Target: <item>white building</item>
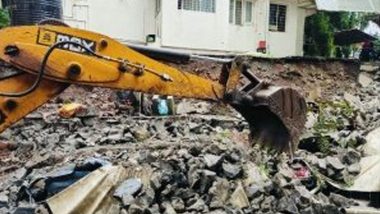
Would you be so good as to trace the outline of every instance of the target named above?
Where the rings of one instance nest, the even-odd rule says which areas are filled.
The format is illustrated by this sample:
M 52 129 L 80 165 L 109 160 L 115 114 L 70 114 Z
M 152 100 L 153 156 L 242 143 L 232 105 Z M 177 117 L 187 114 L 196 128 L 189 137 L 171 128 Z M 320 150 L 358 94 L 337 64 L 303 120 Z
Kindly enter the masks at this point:
M 303 55 L 304 19 L 315 12 L 315 5 L 313 0 L 106 0 L 63 0 L 65 21 L 72 26 L 87 29 L 109 35 L 123 42 L 139 43 L 152 45 L 165 48 L 190 50 L 194 52 L 237 52 L 256 51 L 260 46 L 265 47 L 268 54 L 277 57 Z
M 313 14 L 318 10 L 337 11 L 368 12 L 380 14 L 380 0 L 250 0 L 63 0 L 64 20 L 72 26 L 99 32 L 115 38 L 123 42 L 145 44 L 165 48 L 187 50 L 198 53 L 255 52 L 260 48 L 265 49 L 268 54 L 275 57 L 303 55 L 304 32 L 305 18 Z

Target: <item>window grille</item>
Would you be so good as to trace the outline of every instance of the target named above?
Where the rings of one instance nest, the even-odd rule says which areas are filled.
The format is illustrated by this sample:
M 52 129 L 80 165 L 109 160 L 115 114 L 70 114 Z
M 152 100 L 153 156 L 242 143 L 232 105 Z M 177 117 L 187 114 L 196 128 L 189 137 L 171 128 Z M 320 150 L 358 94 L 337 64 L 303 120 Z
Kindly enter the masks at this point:
M 242 25 L 242 16 L 243 8 L 243 4 L 241 0 L 236 0 L 235 9 L 235 24 L 238 25 Z
M 216 0 L 178 0 L 178 9 L 188 10 L 195 11 L 206 12 L 211 13 L 215 13 L 216 6 L 215 1 Z
M 271 4 L 270 3 L 269 29 L 270 31 L 285 32 L 286 28 L 286 18 L 287 8 L 285 5 Z
M 234 21 L 234 12 L 235 0 L 230 0 L 229 11 L 229 23 L 231 23 L 231 25 Z
M 250 24 L 252 24 L 253 20 L 253 10 L 254 4 L 252 0 L 230 0 L 229 3 L 229 23 L 237 25 Z

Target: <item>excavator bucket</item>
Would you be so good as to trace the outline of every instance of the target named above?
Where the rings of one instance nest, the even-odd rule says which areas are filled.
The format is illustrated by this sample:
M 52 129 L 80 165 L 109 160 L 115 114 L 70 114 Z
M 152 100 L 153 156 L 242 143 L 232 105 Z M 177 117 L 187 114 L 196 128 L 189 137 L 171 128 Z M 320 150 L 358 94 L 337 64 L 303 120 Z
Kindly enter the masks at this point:
M 306 122 L 306 117 L 307 109 L 306 102 L 302 95 L 293 88 L 276 86 L 260 80 L 250 71 L 248 66 L 244 65 L 239 68 L 241 76 L 249 80 L 247 84 L 240 89 L 231 91 L 228 96 L 229 104 L 241 114 L 245 118 L 249 125 L 251 130 L 251 140 L 255 143 L 263 144 L 278 151 L 292 153 L 298 148 L 298 141 Z

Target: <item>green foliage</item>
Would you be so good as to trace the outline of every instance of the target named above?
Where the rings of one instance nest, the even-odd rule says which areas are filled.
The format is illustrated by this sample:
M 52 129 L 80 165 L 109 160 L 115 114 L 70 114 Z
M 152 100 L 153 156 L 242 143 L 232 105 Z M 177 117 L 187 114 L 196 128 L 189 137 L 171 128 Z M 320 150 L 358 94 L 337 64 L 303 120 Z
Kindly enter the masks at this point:
M 355 13 L 343 12 L 323 12 L 321 11 L 306 19 L 305 30 L 306 43 L 304 49 L 305 55 L 312 56 L 318 56 L 329 57 L 333 56 L 335 50 L 334 41 L 334 32 L 338 31 L 351 29 L 355 27 L 360 25 L 361 21 L 361 17 Z M 351 53 L 351 46 L 342 47 L 341 52 L 342 55 L 347 56 Z
M 335 101 L 337 102 L 325 102 L 319 103 L 319 112 L 317 120 L 313 127 L 313 135 L 318 138 L 318 148 L 322 153 L 327 154 L 330 150 L 331 146 L 331 139 L 329 134 L 336 132 L 345 128 L 345 121 L 349 121 L 356 116 L 356 112 L 353 107 L 348 104 L 348 103 L 344 101 L 339 101 L 341 102 Z M 348 142 L 349 146 L 353 146 L 355 142 Z
M 356 112 L 355 111 L 347 102 L 343 101 L 339 102 L 326 102 L 320 103 L 319 109 L 319 113 L 317 122 L 314 126 L 313 128 L 315 132 L 320 134 L 324 134 L 344 128 L 344 120 L 348 120 L 354 117 Z
M 307 19 L 305 27 L 306 35 L 308 37 L 307 41 L 309 44 L 305 51 L 306 55 L 319 56 L 330 57 L 333 49 L 333 33 L 331 29 L 329 17 L 324 13 L 318 13 Z
M 366 14 L 361 14 L 359 18 L 360 24 L 360 28 L 363 29 L 366 27 L 367 27 L 369 21 L 373 21 L 380 18 L 378 15 L 379 14 L 371 13 L 364 13 Z
M 379 35 L 378 40 L 374 41 L 374 48 L 377 53 L 380 53 L 380 37 Z
M 2 28 L 8 26 L 10 21 L 9 14 L 7 10 L 0 8 L 0 28 Z
M 259 172 L 263 175 L 267 177 L 270 177 L 269 168 L 267 165 L 268 164 L 263 163 L 261 164 L 259 164 Z

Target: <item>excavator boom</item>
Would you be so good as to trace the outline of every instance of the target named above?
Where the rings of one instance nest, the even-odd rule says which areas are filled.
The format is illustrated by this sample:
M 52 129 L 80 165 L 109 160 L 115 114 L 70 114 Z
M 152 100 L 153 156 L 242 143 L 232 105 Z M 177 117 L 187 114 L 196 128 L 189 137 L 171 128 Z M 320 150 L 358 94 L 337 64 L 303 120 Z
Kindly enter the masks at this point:
M 0 64 L 0 132 L 7 128 L 61 92 L 71 84 L 77 84 L 142 92 L 152 94 L 168 95 L 219 102 L 223 102 L 229 104 L 242 114 L 251 126 L 253 140 L 273 146 L 282 151 L 292 151 L 296 148 L 298 139 L 306 120 L 306 104 L 301 95 L 293 89 L 274 86 L 258 79 L 244 62 L 238 59 L 225 65 L 219 83 L 196 75 L 176 69 L 147 57 L 106 36 L 88 31 L 63 26 L 41 25 L 37 26 L 11 27 L 0 30 L 0 58 L 6 66 Z M 245 78 L 250 82 L 239 89 L 241 78 Z M 1 73 L 5 73 L 7 69 L 15 72 L 5 77 Z

